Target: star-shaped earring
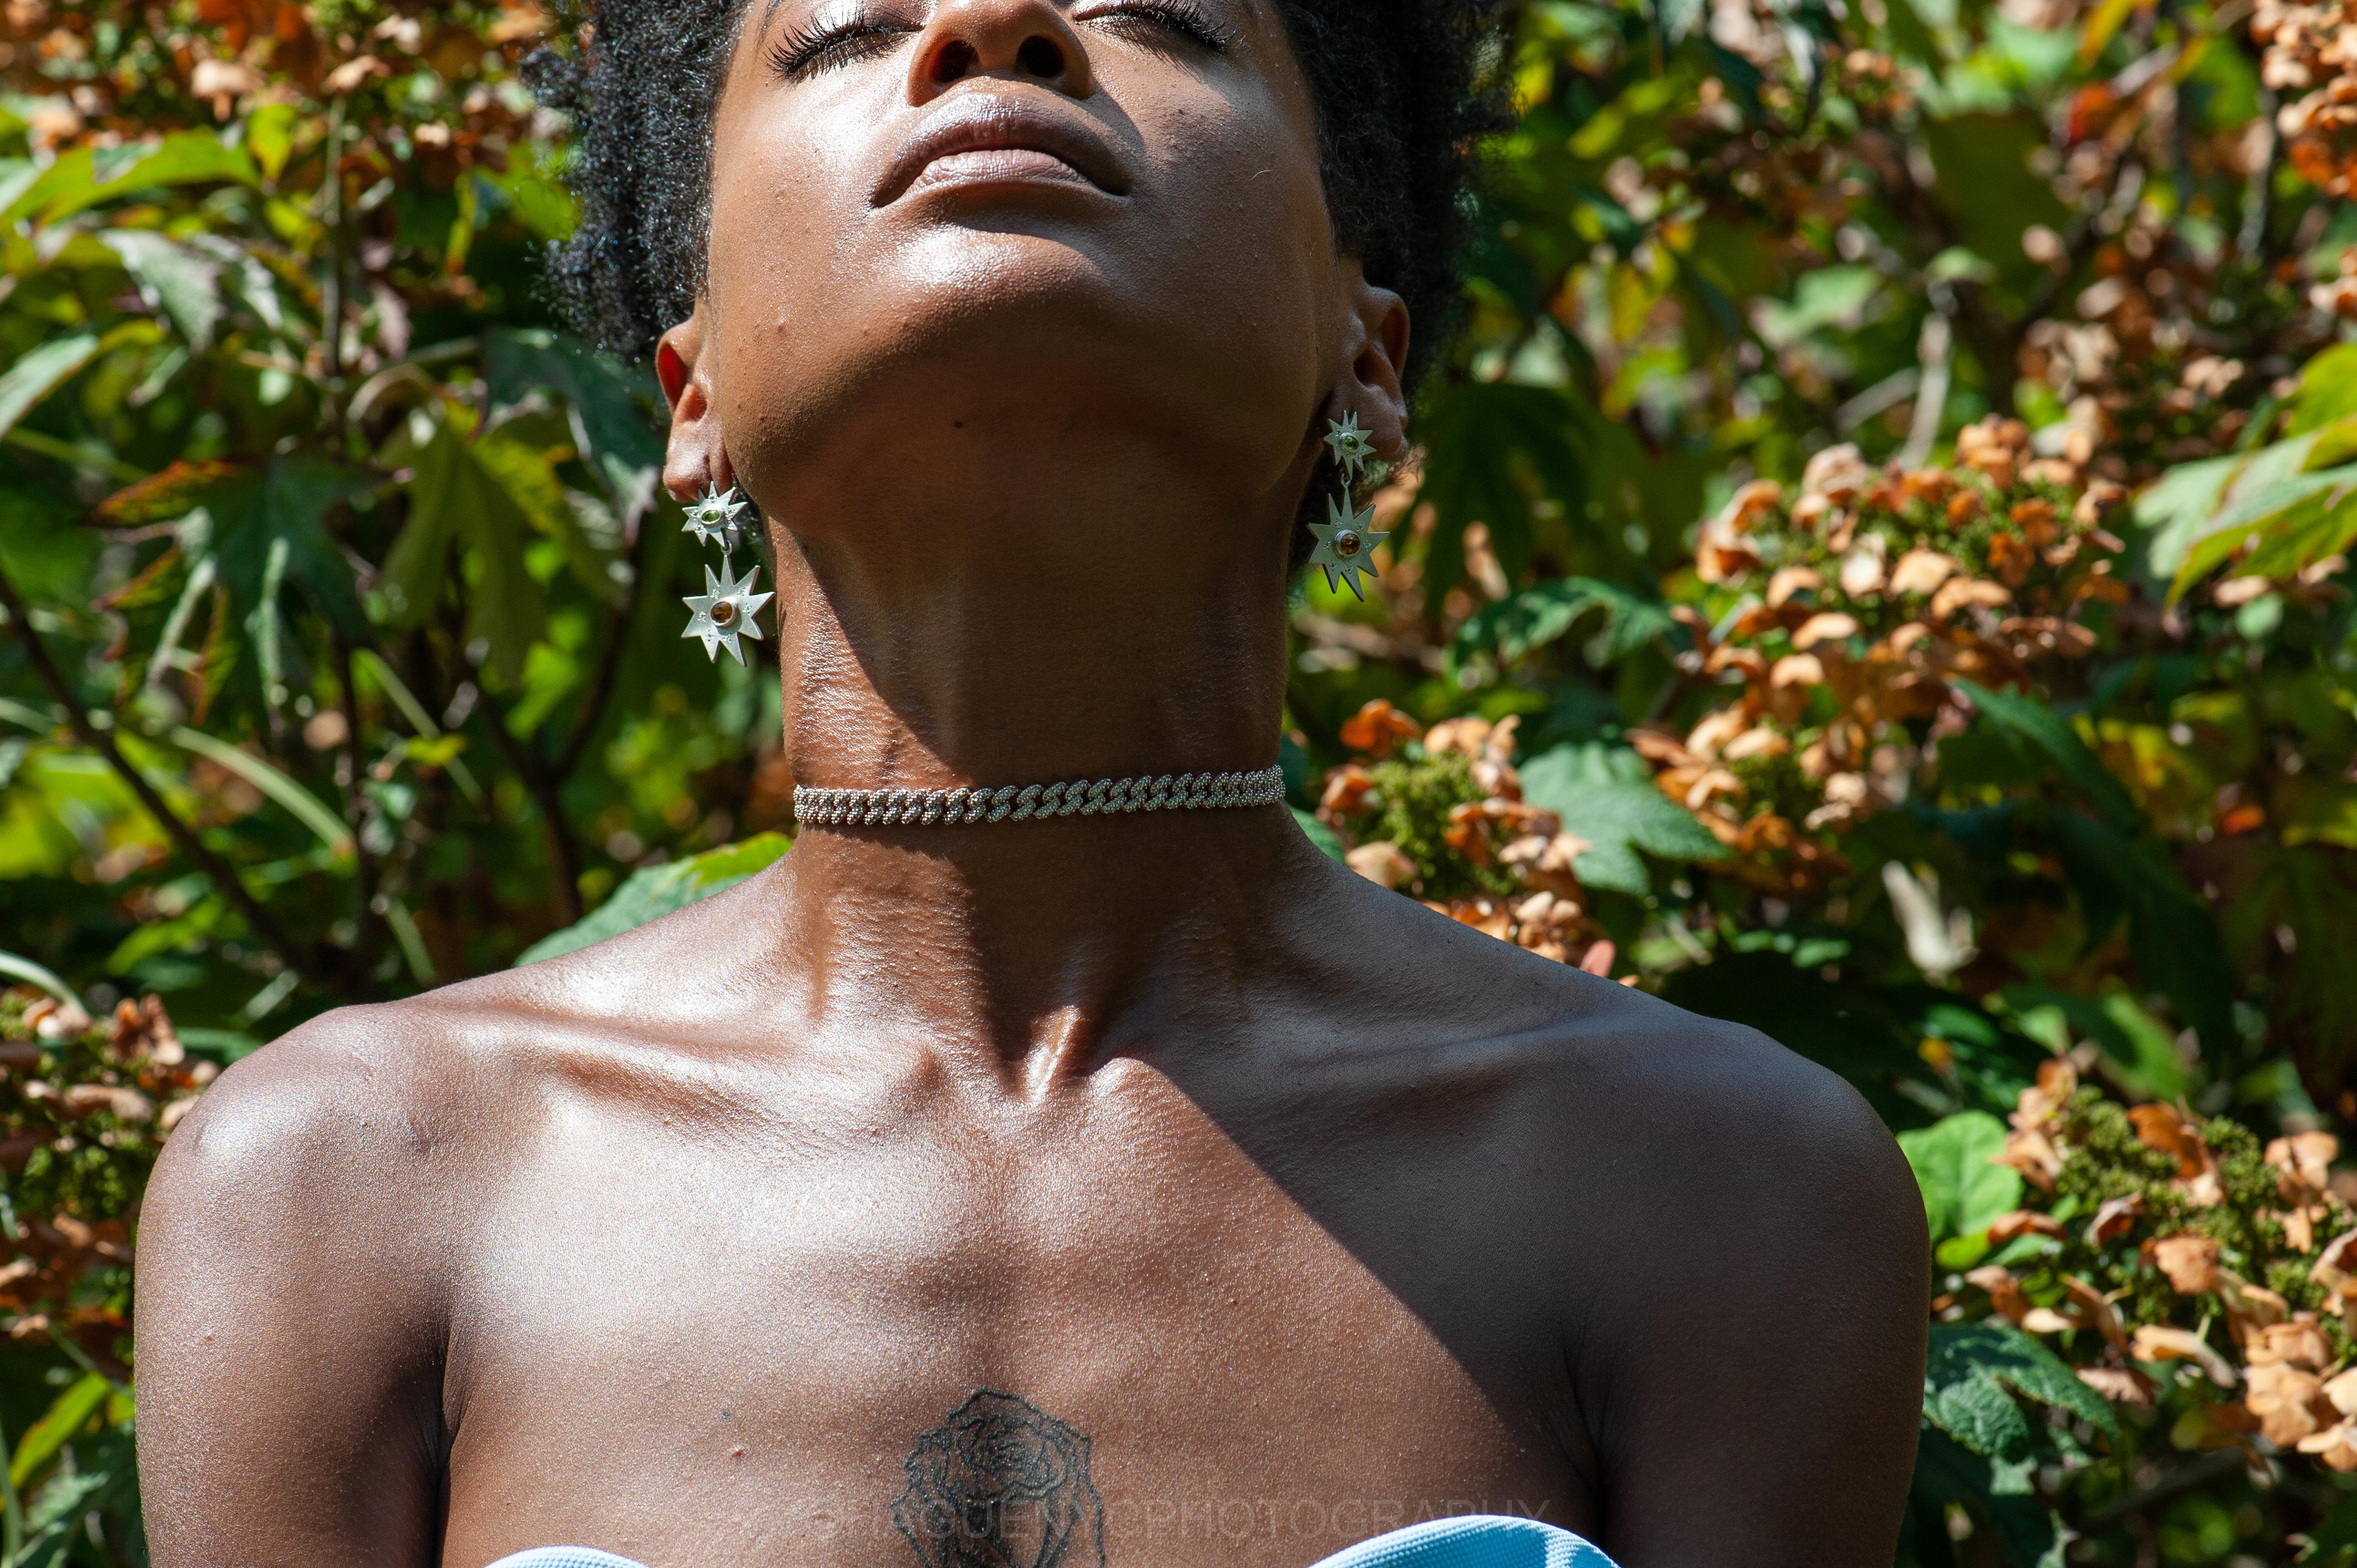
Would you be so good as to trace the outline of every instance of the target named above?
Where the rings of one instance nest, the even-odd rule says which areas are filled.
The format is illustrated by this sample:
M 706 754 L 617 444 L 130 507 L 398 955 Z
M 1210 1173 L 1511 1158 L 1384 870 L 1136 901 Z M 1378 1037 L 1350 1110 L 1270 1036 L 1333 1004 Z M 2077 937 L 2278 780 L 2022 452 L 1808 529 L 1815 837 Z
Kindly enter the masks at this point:
M 1347 581 L 1357 598 L 1365 599 L 1359 579 L 1361 572 L 1374 576 L 1371 555 L 1375 546 L 1389 538 L 1389 533 L 1372 532 L 1372 505 L 1351 512 L 1341 501 L 1329 497 L 1328 522 L 1308 524 L 1318 542 L 1309 563 L 1323 568 L 1331 592 Z
M 702 544 L 719 543 L 728 554 L 741 542 L 742 526 L 737 520 L 748 505 L 734 487 L 723 494 L 716 486 L 708 486 L 705 495 L 686 509 L 683 531 L 694 534 Z
M 1372 435 L 1360 425 L 1355 413 L 1348 413 L 1340 420 L 1329 420 L 1329 432 L 1325 441 L 1332 450 L 1346 484 L 1354 485 L 1359 481 L 1365 465 L 1374 453 Z
M 773 596 L 772 593 L 752 593 L 760 568 L 755 564 L 742 579 L 735 579 L 726 566 L 716 575 L 706 565 L 707 595 L 683 598 L 694 615 L 683 637 L 703 640 L 713 661 L 723 643 L 742 666 L 747 662 L 738 637 L 763 638 L 756 618 L 759 609 Z

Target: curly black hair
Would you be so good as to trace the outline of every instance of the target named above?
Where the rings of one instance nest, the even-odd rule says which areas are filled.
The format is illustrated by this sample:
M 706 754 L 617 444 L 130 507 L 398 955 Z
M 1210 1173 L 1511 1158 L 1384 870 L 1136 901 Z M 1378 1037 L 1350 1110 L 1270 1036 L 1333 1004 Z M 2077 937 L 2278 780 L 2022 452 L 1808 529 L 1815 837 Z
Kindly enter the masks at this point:
M 583 47 L 565 53 L 545 47 L 526 62 L 527 76 L 544 102 L 576 115 L 576 149 L 570 177 L 582 211 L 578 231 L 553 255 L 553 284 L 576 330 L 625 360 L 648 357 L 662 332 L 690 316 L 705 275 L 713 110 L 747 0 L 574 0 L 568 32 Z M 1411 389 L 1454 326 L 1472 169 L 1479 138 L 1506 124 L 1496 64 L 1495 23 L 1506 0 L 1275 0 L 1318 109 L 1323 180 L 1340 247 L 1359 259 L 1370 280 L 1402 295 L 1415 325 L 1406 378 Z

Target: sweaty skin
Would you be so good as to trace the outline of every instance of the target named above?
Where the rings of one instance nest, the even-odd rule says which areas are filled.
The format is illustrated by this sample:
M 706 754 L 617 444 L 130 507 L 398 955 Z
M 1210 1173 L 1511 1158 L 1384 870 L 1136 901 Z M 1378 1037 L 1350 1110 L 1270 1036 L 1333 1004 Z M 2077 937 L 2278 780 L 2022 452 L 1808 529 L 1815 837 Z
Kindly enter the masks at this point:
M 529 1546 L 585 1543 L 666 1568 L 1303 1568 L 1353 1541 L 1439 1512 L 1523 1512 L 1585 1533 L 1630 1568 L 1886 1568 L 1914 1450 L 1927 1292 L 1924 1223 L 1903 1161 L 1854 1092 L 1770 1042 L 1487 939 L 1332 865 L 1273 807 L 935 829 L 808 830 L 779 865 L 731 892 L 592 950 L 395 1004 L 334 1012 L 239 1064 L 177 1131 L 149 1193 L 138 1252 L 139 1447 L 157 1568 L 474 1568 Z M 708 287 L 662 348 L 674 494 L 742 484 L 770 520 L 790 763 L 805 784 L 921 788 L 1265 767 L 1281 725 L 1286 540 L 1327 418 L 1350 413 L 1400 454 L 1405 312 L 1339 250 L 1324 208 L 1308 91 L 1266 0 L 751 0 L 717 111 Z

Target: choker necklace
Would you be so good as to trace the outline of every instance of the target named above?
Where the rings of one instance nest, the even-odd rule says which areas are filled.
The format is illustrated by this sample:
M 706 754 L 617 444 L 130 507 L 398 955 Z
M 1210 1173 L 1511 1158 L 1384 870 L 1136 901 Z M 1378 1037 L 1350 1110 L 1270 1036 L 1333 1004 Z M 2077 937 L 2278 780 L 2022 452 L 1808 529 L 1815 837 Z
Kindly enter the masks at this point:
M 1272 767 L 1259 771 L 1209 773 L 1036 785 L 923 790 L 808 788 L 797 784 L 792 794 L 796 819 L 804 826 L 933 826 L 1125 812 L 1253 807 L 1279 803 L 1285 795 L 1281 768 Z

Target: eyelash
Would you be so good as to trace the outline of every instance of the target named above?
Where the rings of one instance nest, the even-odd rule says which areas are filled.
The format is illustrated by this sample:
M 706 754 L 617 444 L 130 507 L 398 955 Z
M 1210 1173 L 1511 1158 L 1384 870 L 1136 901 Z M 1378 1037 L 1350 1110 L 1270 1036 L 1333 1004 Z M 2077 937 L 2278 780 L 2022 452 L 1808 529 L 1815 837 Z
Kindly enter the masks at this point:
M 769 64 L 780 76 L 799 81 L 888 49 L 891 41 L 916 30 L 903 26 L 862 20 L 834 26 L 790 28 L 772 44 L 768 52 Z M 1166 28 L 1212 53 L 1224 52 L 1237 36 L 1234 29 L 1217 21 L 1187 0 L 1127 0 L 1085 19 L 1116 25 L 1140 22 Z
M 1234 28 L 1219 22 L 1188 0 L 1129 0 L 1087 19 L 1116 24 L 1139 21 L 1156 25 L 1178 34 L 1211 52 L 1223 53 L 1238 36 Z
M 889 48 L 892 40 L 914 31 L 911 27 L 863 20 L 834 26 L 788 29 L 770 48 L 767 56 L 771 68 L 788 80 L 803 80 Z

